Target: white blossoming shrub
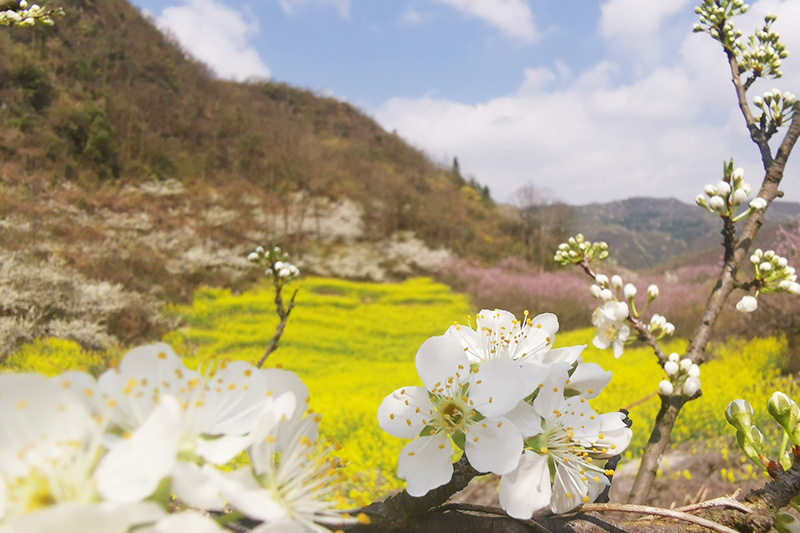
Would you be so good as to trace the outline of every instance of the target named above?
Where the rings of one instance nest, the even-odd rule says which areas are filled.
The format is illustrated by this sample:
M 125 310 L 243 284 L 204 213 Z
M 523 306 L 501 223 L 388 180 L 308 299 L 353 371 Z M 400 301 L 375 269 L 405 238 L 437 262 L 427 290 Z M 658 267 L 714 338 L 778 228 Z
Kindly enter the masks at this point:
M 425 387 L 404 387 L 387 396 L 378 410 L 378 420 L 384 430 L 397 437 L 411 439 L 399 458 L 398 475 L 406 480 L 408 494 L 418 497 L 448 482 L 453 474 L 452 458 L 456 447 L 462 449 L 470 463 L 478 472 L 501 474 L 500 503 L 510 516 L 529 519 L 535 512 L 548 509 L 556 513 L 566 512 L 595 499 L 609 483 L 604 464 L 607 459 L 623 452 L 629 444 L 632 434 L 621 413 L 597 414 L 587 401 L 595 398 L 610 381 L 612 375 L 596 364 L 583 362 L 581 355 L 585 345 L 553 349 L 558 322 L 554 314 L 543 314 L 530 319 L 526 311 L 522 321 L 503 310 L 484 310 L 477 314 L 475 328 L 455 324 L 443 336 L 430 338 L 419 348 L 415 364 Z
M 163 533 L 224 531 L 213 519 L 190 510 L 223 511 L 228 505 L 251 519 L 265 522 L 253 531 L 329 531 L 322 523 L 333 527 L 366 520 L 365 516 L 347 517 L 333 509 L 340 500 L 341 469 L 330 448 L 318 440 L 319 415 L 307 415 L 308 387 L 292 372 L 275 369 L 261 370 L 245 362 L 225 362 L 201 372 L 187 368 L 168 345 L 161 343 L 133 349 L 118 366 L 97 378 L 73 371 L 51 378 L 33 374 L 0 373 L 0 533 L 55 531 L 115 532 L 152 531 Z M 217 469 L 247 449 L 253 465 L 230 473 Z

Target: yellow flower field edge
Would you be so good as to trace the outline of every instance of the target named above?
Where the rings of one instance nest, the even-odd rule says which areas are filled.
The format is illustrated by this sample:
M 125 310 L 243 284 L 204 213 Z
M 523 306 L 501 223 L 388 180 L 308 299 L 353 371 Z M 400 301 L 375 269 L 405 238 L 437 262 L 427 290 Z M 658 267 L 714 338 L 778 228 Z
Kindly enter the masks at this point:
M 466 296 L 454 293 L 450 288 L 423 277 L 400 283 L 377 284 L 311 277 L 291 285 L 299 290 L 296 307 L 279 349 L 267 361 L 266 366 L 279 366 L 296 372 L 311 389 L 311 408 L 323 416 L 322 433 L 343 445 L 338 455 L 349 462 L 353 478 L 350 497 L 363 503 L 404 486 L 395 476 L 398 454 L 406 442 L 384 433 L 378 426 L 375 411 L 385 396 L 400 386 L 419 383 L 414 364 L 417 349 L 428 337 L 442 334 L 454 321 L 466 322 L 473 310 Z M 173 307 L 168 311 L 184 319 L 186 326 L 163 337 L 193 368 L 221 359 L 256 361 L 262 356 L 279 320 L 274 312 L 272 287 L 265 284 L 238 295 L 228 290 L 207 288 L 197 290 L 192 306 Z M 723 413 L 729 401 L 737 397 L 766 398 L 777 388 L 797 398 L 800 393 L 792 377 L 780 375 L 778 368 L 787 348 L 783 339 L 769 338 L 749 341 L 733 340 L 712 346 L 713 359 L 704 366 L 704 398 L 688 405 L 672 436 L 673 442 L 705 441 L 728 433 Z M 593 329 L 559 333 L 555 346 L 588 345 L 583 358 L 614 372 L 614 379 L 594 404 L 601 413 L 628 407 L 635 435 L 627 456 L 636 458 L 646 442 L 659 403 L 656 393 L 661 374 L 648 347 L 628 348 L 621 359 L 592 347 Z M 86 351 L 70 340 L 42 339 L 27 345 L 4 361 L 4 370 L 33 371 L 53 375 L 73 368 L 96 373 L 115 364 L 126 351 L 120 347 L 105 353 Z M 682 352 L 686 341 L 678 339 L 666 344 L 665 350 Z M 548 311 L 531 305 L 532 314 Z

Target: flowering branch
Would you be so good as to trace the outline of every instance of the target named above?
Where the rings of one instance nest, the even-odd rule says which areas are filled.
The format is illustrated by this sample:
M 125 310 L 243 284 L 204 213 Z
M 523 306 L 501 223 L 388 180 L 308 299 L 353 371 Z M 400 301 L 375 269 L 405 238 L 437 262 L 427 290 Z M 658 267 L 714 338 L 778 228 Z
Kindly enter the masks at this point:
M 275 291 L 275 300 L 276 312 L 280 320 L 275 332 L 264 354 L 256 365 L 260 369 L 267 359 L 277 348 L 286 326 L 290 315 L 294 307 L 297 290 L 293 293 L 287 308 L 284 304 L 282 292 L 284 286 L 299 276 L 299 271 L 296 266 L 288 262 L 288 255 L 275 245 L 267 250 L 260 246 L 247 257 L 249 261 L 262 267 L 266 267 L 265 274 L 271 278 Z

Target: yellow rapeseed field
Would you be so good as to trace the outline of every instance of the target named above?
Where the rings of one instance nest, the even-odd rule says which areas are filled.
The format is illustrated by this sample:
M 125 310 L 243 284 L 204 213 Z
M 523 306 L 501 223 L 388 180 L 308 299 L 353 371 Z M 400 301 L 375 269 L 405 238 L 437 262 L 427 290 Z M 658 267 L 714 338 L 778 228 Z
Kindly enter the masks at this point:
M 467 298 L 425 277 L 400 283 L 363 283 L 312 277 L 288 286 L 286 298 L 297 288 L 297 303 L 278 351 L 265 364 L 295 371 L 311 389 L 311 409 L 323 415 L 322 434 L 342 444 L 340 456 L 350 462 L 350 470 L 354 477 L 350 496 L 361 503 L 403 486 L 395 475 L 398 454 L 406 442 L 383 433 L 377 425 L 376 409 L 385 396 L 401 386 L 421 385 L 414 366 L 416 350 L 429 337 L 442 334 L 453 321 L 467 323 L 473 310 Z M 770 428 L 764 404 L 773 390 L 783 390 L 798 399 L 800 391 L 791 377 L 781 376 L 778 369 L 786 348 L 784 341 L 770 337 L 747 342 L 734 340 L 710 347 L 710 361 L 702 367 L 703 397 L 684 409 L 672 438 L 674 442 L 705 440 L 733 433 L 724 420 L 723 411 L 731 399 L 748 398 L 757 409 L 756 421 Z M 196 292 L 193 305 L 168 310 L 184 319 L 186 326 L 164 337 L 193 367 L 213 359 L 259 360 L 277 326 L 271 285 L 265 284 L 237 296 L 228 290 L 204 288 Z M 620 359 L 591 347 L 592 329 L 558 333 L 556 347 L 588 343 L 584 358 L 615 372 L 611 384 L 593 404 L 599 412 L 629 408 L 635 436 L 628 456 L 636 456 L 647 440 L 659 403 L 656 393 L 662 374 L 650 349 L 643 347 L 628 348 Z M 81 369 L 96 373 L 116 362 L 125 350 L 117 349 L 106 353 L 86 352 L 73 342 L 55 339 L 43 339 L 22 349 L 5 361 L 3 367 L 16 371 L 39 371 L 50 375 L 69 369 Z M 665 343 L 665 351 L 682 353 L 687 341 L 679 339 Z M 534 315 L 548 310 L 535 308 L 533 301 L 530 310 Z

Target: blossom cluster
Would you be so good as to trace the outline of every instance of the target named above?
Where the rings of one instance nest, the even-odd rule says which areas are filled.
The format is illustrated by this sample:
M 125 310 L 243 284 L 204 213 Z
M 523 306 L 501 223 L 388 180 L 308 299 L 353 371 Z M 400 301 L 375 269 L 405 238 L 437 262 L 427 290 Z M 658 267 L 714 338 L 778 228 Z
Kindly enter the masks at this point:
M 688 358 L 681 358 L 678 353 L 672 353 L 663 367 L 667 377 L 659 383 L 659 391 L 663 396 L 682 395 L 692 398 L 701 388 L 700 373 L 700 368 Z
M 780 35 L 770 27 L 778 17 L 773 14 L 766 14 L 764 28 L 749 36 L 747 46 L 740 41 L 736 41 L 736 51 L 741 72 L 751 72 L 754 78 L 770 76 L 774 78 L 781 78 L 783 73 L 780 69 L 782 62 L 788 55 L 785 45 L 780 40 Z
M 722 217 L 732 217 L 732 221 L 736 222 L 748 217 L 755 212 L 764 209 L 768 202 L 759 196 L 750 201 L 748 209 L 737 214 L 739 207 L 746 202 L 751 190 L 750 184 L 744 181 L 744 171 L 740 168 L 733 169 L 733 161 L 723 164 L 723 179 L 716 185 L 709 184 L 704 187 L 704 194 L 698 195 L 695 203 L 711 212 Z
M 735 50 L 737 40 L 742 36 L 742 32 L 736 29 L 730 19 L 734 16 L 746 13 L 749 9 L 749 5 L 742 0 L 703 0 L 702 4 L 694 9 L 700 17 L 700 22 L 694 25 L 693 32 L 706 32 L 728 49 Z
M 761 128 L 767 131 L 773 131 L 789 122 L 797 107 L 797 98 L 793 93 L 787 92 L 783 93 L 777 89 L 773 89 L 772 91 L 763 93 L 763 96 L 755 96 L 753 99 L 754 105 L 760 109 L 762 113 L 758 118 Z
M 582 262 L 590 262 L 595 258 L 601 260 L 606 259 L 609 255 L 607 243 L 601 241 L 597 242 L 587 241 L 581 233 L 574 237 L 570 237 L 566 243 L 560 244 L 558 249 L 555 254 L 554 260 L 563 266 L 570 264 L 578 264 Z
M 0 26 L 18 26 L 22 27 L 33 26 L 38 22 L 47 25 L 53 25 L 54 23 L 52 16 L 64 14 L 62 8 L 54 9 L 48 9 L 35 4 L 30 6 L 26 0 L 19 0 L 18 8 L 7 9 L 0 12 Z
M 750 257 L 750 261 L 755 271 L 755 279 L 749 283 L 756 288 L 755 295 L 746 295 L 738 302 L 736 308 L 741 312 L 754 312 L 757 308 L 757 298 L 760 293 L 774 293 L 783 292 L 795 295 L 800 294 L 800 286 L 797 282 L 797 277 L 795 269 L 788 265 L 788 260 L 771 250 L 765 252 L 757 248 Z
M 527 311 L 521 321 L 505 310 L 484 310 L 477 314 L 475 328 L 454 323 L 443 335 L 426 340 L 417 352 L 416 365 L 424 386 L 405 386 L 388 395 L 378 409 L 379 426 L 394 436 L 413 440 L 402 450 L 398 464 L 398 475 L 407 481 L 407 493 L 416 497 L 447 483 L 452 478 L 454 446 L 463 451 L 472 467 L 480 472 L 500 475 L 500 504 L 512 517 L 529 518 L 538 511 L 567 512 L 595 499 L 610 484 L 604 465 L 607 459 L 624 451 L 632 436 L 622 413 L 596 414 L 587 401 L 598 396 L 612 376 L 595 363 L 584 363 L 581 357 L 585 345 L 553 349 L 559 320 L 553 314 L 541 314 L 531 319 Z
M 273 246 L 266 250 L 259 245 L 256 250 L 248 255 L 248 261 L 265 268 L 265 274 L 269 277 L 274 279 L 278 283 L 282 284 L 287 283 L 299 277 L 300 273 L 298 268 L 293 264 L 288 261 L 288 255 L 277 246 Z
M 308 389 L 294 373 L 277 369 L 260 370 L 244 361 L 214 363 L 202 371 L 190 370 L 168 345 L 161 343 L 132 349 L 118 365 L 95 379 L 87 373 L 69 372 L 50 378 L 35 374 L 0 374 L 0 532 L 5 533 L 24 531 L 101 531 L 214 532 L 223 530 L 208 514 L 209 510 L 225 520 L 224 511 L 231 508 L 242 516 L 265 522 L 252 531 L 328 531 L 321 524 L 339 525 L 360 520 L 333 510 L 342 478 L 340 466 L 318 437 L 319 416 L 307 412 Z M 246 449 L 251 464 L 231 471 L 231 461 Z
M 647 301 L 640 311 L 636 306 L 636 297 L 638 290 L 635 285 L 629 283 L 625 284 L 619 275 L 614 275 L 609 279 L 607 275 L 599 274 L 595 276 L 595 283 L 590 286 L 590 294 L 604 302 L 603 306 L 597 308 L 593 314 L 592 323 L 598 328 L 598 332 L 593 341 L 594 346 L 600 349 L 613 348 L 615 357 L 620 357 L 624 351 L 625 343 L 635 341 L 636 336 L 631 337 L 631 330 L 627 323 L 630 317 L 639 318 L 659 295 L 659 290 L 657 286 L 652 284 L 647 288 Z M 641 326 L 648 329 L 655 338 L 659 339 L 674 333 L 674 325 L 668 322 L 662 315 L 653 314 L 649 323 Z

